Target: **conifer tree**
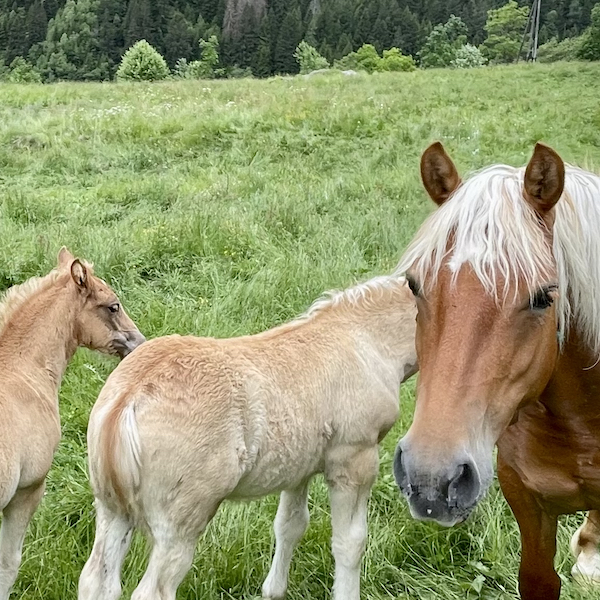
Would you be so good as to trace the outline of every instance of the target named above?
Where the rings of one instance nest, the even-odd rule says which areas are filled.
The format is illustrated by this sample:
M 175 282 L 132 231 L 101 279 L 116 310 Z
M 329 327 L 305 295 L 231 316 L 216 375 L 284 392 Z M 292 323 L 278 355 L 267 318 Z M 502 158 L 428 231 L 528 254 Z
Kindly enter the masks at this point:
M 297 73 L 299 69 L 298 65 L 294 57 L 294 53 L 296 48 L 302 39 L 302 24 L 300 12 L 300 8 L 298 6 L 286 14 L 282 22 L 275 48 L 273 63 L 275 73 Z
M 164 58 L 172 69 L 176 62 L 179 58 L 187 58 L 191 57 L 195 34 L 194 28 L 180 11 L 175 9 L 168 20 L 164 40 Z
M 17 57 L 22 57 L 26 55 L 28 49 L 27 44 L 26 12 L 24 8 L 15 6 L 8 14 L 6 21 L 6 38 L 5 63 L 10 64 Z
M 154 28 L 150 0 L 130 0 L 124 22 L 124 41 L 126 47 L 130 47 L 138 41 L 144 39 L 154 46 Z
M 123 25 L 127 6 L 123 0 L 99 0 L 98 9 L 98 37 L 100 49 L 100 53 L 107 58 L 109 65 L 109 75 L 112 79 L 125 49 L 125 44 L 123 34 L 124 29 Z
M 272 74 L 273 70 L 272 61 L 272 46 L 270 20 L 268 15 L 264 15 L 261 21 L 259 32 L 259 39 L 257 49 L 252 61 L 251 69 L 254 75 L 258 77 L 267 77 Z
M 67 0 L 65 5 L 49 23 L 47 37 L 41 47 L 42 51 L 37 63 L 38 69 L 48 81 L 57 79 L 74 80 L 104 79 L 109 77 L 109 67 L 107 57 L 101 54 L 99 41 L 96 36 L 98 29 L 97 9 L 99 0 Z
M 45 40 L 48 25 L 48 21 L 44 6 L 41 0 L 35 0 L 28 9 L 27 16 L 27 45 L 26 43 L 27 52 L 34 45 Z

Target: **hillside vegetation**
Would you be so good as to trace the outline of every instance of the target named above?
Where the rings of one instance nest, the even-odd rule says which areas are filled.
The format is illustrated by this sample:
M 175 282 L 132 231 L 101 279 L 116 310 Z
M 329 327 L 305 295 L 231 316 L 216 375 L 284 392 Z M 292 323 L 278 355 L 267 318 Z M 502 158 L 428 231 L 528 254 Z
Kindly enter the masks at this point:
M 215 76 L 239 77 L 250 74 L 259 77 L 299 71 L 293 52 L 302 39 L 312 45 L 331 63 L 357 50 L 364 44 L 372 44 L 379 53 L 394 46 L 426 67 L 450 65 L 442 59 L 467 44 L 481 46 L 485 58 L 494 63 L 513 62 L 517 57 L 532 0 L 297 0 L 18 0 L 0 0 L 0 75 L 18 83 L 28 80 L 107 80 L 114 76 L 124 51 L 143 38 L 162 54 L 170 67 L 180 73 L 181 60 L 194 61 L 205 56 L 199 40 L 218 39 L 220 61 Z M 599 0 L 543 0 L 540 11 L 539 44 L 551 43 L 539 57 L 548 60 L 575 59 L 600 60 L 599 25 L 593 26 L 593 8 L 600 10 Z M 450 32 L 444 31 L 444 24 L 456 19 L 461 24 Z M 580 52 L 579 45 L 585 41 L 586 50 Z
M 324 291 L 393 270 L 400 253 L 432 207 L 419 182 L 418 163 L 421 151 L 433 140 L 442 140 L 463 174 L 494 162 L 524 165 L 538 139 L 554 146 L 569 163 L 600 166 L 600 64 L 558 64 L 456 71 L 436 70 L 345 77 L 340 74 L 263 80 L 177 81 L 149 84 L 0 85 L 0 289 L 51 269 L 61 244 L 96 264 L 96 272 L 117 289 L 125 306 L 147 337 L 177 332 L 220 337 L 257 332 L 296 316 Z M 519 540 L 515 521 L 496 488 L 466 525 L 450 531 L 412 521 L 393 481 L 390 464 L 395 444 L 411 422 L 414 382 L 403 387 L 401 420 L 381 445 L 381 472 L 370 503 L 369 543 L 363 570 L 363 597 L 371 600 L 412 599 L 516 598 Z M 48 490 L 27 536 L 24 559 L 13 597 L 25 600 L 76 600 L 76 581 L 92 546 L 94 514 L 86 472 L 85 441 L 87 418 L 102 383 L 116 362 L 80 349 L 69 369 L 60 394 L 64 436 L 48 481 Z M 257 597 L 271 558 L 276 497 L 254 503 L 224 506 L 200 541 L 193 570 L 180 587 L 180 600 L 248 599 Z M 329 546 L 330 525 L 324 484 L 314 482 L 311 504 L 312 524 L 297 551 L 291 574 L 290 600 L 329 598 L 333 569 Z M 561 521 L 557 566 L 566 581 L 564 599 L 587 598 L 570 580 L 567 544 L 580 516 Z M 125 589 L 129 595 L 143 571 L 147 551 L 139 538 L 125 566 Z

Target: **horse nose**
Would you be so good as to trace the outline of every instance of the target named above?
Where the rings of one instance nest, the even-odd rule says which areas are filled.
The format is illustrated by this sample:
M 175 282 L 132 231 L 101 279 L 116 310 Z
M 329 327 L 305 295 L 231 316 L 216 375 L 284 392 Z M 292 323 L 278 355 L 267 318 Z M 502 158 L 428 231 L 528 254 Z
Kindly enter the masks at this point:
M 121 359 L 125 358 L 128 355 L 140 345 L 146 341 L 146 337 L 137 330 L 131 330 L 126 333 L 124 344 L 122 341 L 118 346 L 117 350 Z
M 417 458 L 405 447 L 405 443 L 402 439 L 396 449 L 393 464 L 394 477 L 400 490 L 408 500 L 413 517 L 422 520 L 433 520 L 445 525 L 463 520 L 477 502 L 481 488 L 481 481 L 474 461 L 469 458 L 461 461 L 445 461 L 436 468 L 419 468 Z
M 137 330 L 130 333 L 130 337 L 129 342 L 133 349 L 145 342 L 146 340 L 145 336 L 138 330 Z
M 414 515 L 418 516 L 419 519 L 424 520 L 431 520 L 439 522 L 444 520 L 448 512 L 448 508 L 445 502 L 440 498 L 436 498 L 432 500 L 420 494 L 416 494 L 414 498 L 411 502 L 411 509 Z
M 403 456 L 402 440 L 400 440 L 396 448 L 393 463 L 393 472 L 395 480 L 402 493 L 406 496 L 410 496 L 410 484 L 406 470 L 404 465 Z
M 458 466 L 454 475 L 450 480 L 448 484 L 447 498 L 449 506 L 455 506 L 459 508 L 468 507 L 475 503 L 479 495 L 481 484 L 477 471 L 473 462 L 469 461 Z

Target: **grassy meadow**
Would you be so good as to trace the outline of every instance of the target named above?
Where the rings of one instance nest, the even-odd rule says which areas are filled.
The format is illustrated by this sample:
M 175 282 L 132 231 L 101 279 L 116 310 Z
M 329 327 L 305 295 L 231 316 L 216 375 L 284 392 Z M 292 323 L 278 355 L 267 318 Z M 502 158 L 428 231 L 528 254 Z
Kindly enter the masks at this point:
M 419 182 L 418 163 L 421 151 L 433 140 L 442 140 L 463 173 L 496 162 L 523 165 L 538 139 L 550 144 L 570 163 L 600 167 L 600 63 L 487 68 L 470 71 L 438 70 L 346 77 L 339 74 L 263 80 L 174 81 L 157 84 L 113 84 L 0 85 L 0 290 L 51 269 L 61 244 L 95 264 L 96 272 L 116 288 L 127 310 L 148 338 L 175 332 L 224 337 L 260 331 L 295 317 L 326 289 L 342 288 L 393 269 L 401 252 L 432 207 Z M 362 576 L 363 598 L 376 600 L 403 599 L 515 598 L 520 539 L 514 519 L 496 488 L 466 525 L 449 531 L 412 521 L 390 473 L 394 446 L 411 421 L 415 381 L 410 381 L 401 393 L 402 418 L 381 446 L 381 472 L 370 503 L 369 543 Z M 80 349 L 69 368 L 61 390 L 63 438 L 48 480 L 47 492 L 28 533 L 22 566 L 13 597 L 25 600 L 75 600 L 78 576 L 92 546 L 94 517 L 86 471 L 85 433 L 90 408 L 115 361 Z M 270 497 L 256 503 L 224 506 L 200 541 L 194 566 L 179 590 L 180 600 L 246 600 L 258 598 L 273 550 L 272 524 L 278 499 Z M 289 600 L 328 598 L 333 573 L 327 493 L 319 479 L 311 493 L 311 525 L 296 554 L 291 573 Z M 591 596 L 571 582 L 568 540 L 582 515 L 561 521 L 557 566 L 565 581 L 563 597 L 571 600 Z M 125 598 L 129 596 L 143 572 L 148 549 L 138 537 L 124 567 Z

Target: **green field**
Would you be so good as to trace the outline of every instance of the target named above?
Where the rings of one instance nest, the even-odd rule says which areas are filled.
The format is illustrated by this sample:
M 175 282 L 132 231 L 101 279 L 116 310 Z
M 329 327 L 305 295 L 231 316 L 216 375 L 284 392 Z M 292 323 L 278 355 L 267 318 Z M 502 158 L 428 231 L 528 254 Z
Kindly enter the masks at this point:
M 524 165 L 536 141 L 542 140 L 556 148 L 565 160 L 584 166 L 600 166 L 600 63 L 488 68 L 470 71 L 430 71 L 345 77 L 338 74 L 265 80 L 187 81 L 156 84 L 61 84 L 45 86 L 0 85 L 0 289 L 51 269 L 61 244 L 96 264 L 96 271 L 117 289 L 127 310 L 148 338 L 174 332 L 223 337 L 256 332 L 295 317 L 326 289 L 339 288 L 393 269 L 403 248 L 431 208 L 417 176 L 419 155 L 432 140 L 442 140 L 463 173 L 496 162 Z M 518 529 L 507 506 L 496 488 L 467 524 L 450 531 L 412 521 L 390 473 L 393 448 L 411 420 L 414 382 L 409 382 L 402 390 L 402 420 L 381 445 L 381 472 L 370 503 L 369 543 L 363 570 L 363 598 L 373 599 L 515 598 L 519 550 Z M 48 491 L 29 531 L 15 599 L 75 600 L 77 579 L 94 541 L 92 498 L 86 476 L 85 433 L 90 408 L 115 361 L 80 349 L 69 369 L 60 394 L 64 437 L 48 480 Z M 225 506 L 200 540 L 194 567 L 180 588 L 179 599 L 256 599 L 274 547 L 271 526 L 278 500 L 271 496 L 261 502 Z M 295 556 L 289 599 L 327 599 L 332 582 L 327 494 L 319 479 L 313 486 L 310 527 Z M 557 566 L 565 582 L 563 598 L 591 597 L 571 582 L 567 544 L 580 516 L 561 521 Z M 147 554 L 143 539 L 137 539 L 124 568 L 126 598 L 142 574 Z

